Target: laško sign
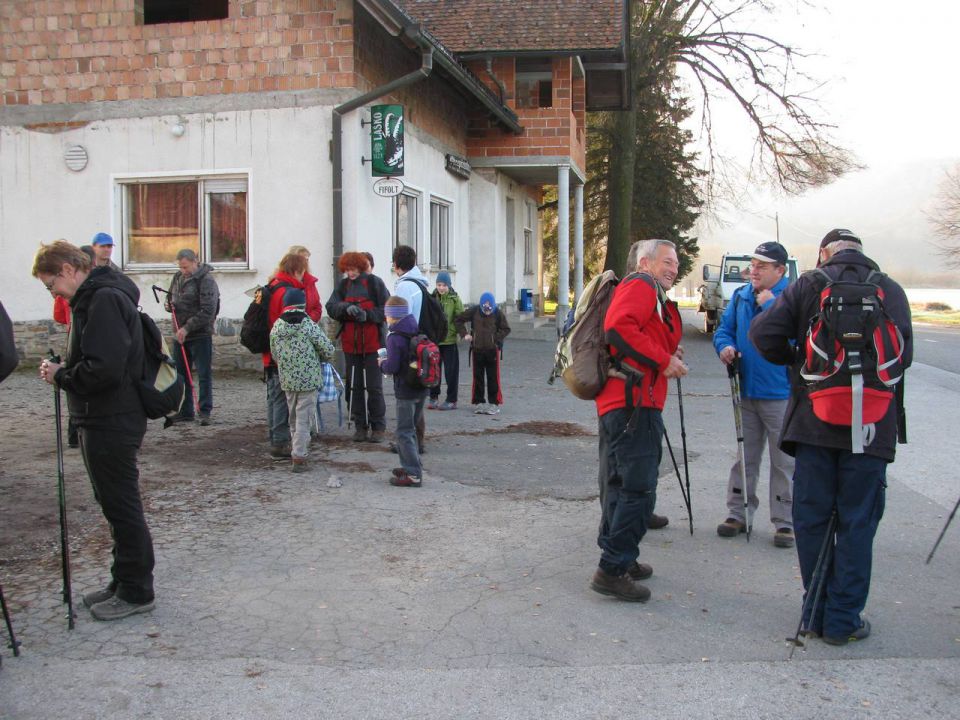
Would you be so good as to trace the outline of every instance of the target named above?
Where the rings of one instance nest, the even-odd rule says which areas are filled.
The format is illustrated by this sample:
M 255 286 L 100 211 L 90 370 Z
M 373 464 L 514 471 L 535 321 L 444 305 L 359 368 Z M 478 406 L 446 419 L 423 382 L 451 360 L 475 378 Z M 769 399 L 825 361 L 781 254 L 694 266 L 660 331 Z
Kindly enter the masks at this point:
M 404 175 L 404 150 L 403 105 L 374 105 L 371 109 L 371 172 L 374 177 L 392 177 Z

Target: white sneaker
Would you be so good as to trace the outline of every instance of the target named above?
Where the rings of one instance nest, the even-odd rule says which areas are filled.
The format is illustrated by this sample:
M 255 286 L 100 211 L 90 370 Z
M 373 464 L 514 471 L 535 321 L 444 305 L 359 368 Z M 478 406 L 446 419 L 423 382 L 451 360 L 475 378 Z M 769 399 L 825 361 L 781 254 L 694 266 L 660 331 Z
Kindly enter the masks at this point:
M 487 410 L 486 409 L 486 405 L 482 403 L 480 403 L 476 405 L 474 412 L 476 414 L 486 414 Z
M 495 404 L 491 404 L 487 406 L 486 414 L 491 415 L 495 415 L 500 413 L 500 407 Z

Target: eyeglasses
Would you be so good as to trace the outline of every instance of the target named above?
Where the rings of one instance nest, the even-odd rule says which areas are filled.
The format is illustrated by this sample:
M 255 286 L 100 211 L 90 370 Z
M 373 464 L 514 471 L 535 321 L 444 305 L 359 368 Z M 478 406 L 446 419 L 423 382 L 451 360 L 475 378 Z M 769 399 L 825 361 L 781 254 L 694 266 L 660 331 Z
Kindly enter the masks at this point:
M 48 291 L 52 293 L 54 284 L 56 283 L 56 279 L 62 276 L 62 273 L 58 273 L 48 282 L 43 282 L 43 284 Z
M 94 247 L 105 247 L 112 248 L 115 246 L 112 244 L 100 244 Z

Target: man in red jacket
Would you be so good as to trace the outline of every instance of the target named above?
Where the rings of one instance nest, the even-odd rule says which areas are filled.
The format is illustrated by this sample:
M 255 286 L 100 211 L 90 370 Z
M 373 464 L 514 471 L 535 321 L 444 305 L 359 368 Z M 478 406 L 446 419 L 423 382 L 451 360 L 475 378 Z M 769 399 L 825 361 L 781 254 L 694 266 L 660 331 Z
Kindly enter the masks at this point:
M 679 265 L 674 243 L 664 240 L 647 240 L 639 246 L 637 272 L 624 278 L 616 289 L 604 320 L 605 337 L 616 370 L 609 378 L 596 400 L 599 422 L 600 476 L 603 504 L 598 544 L 602 551 L 598 567 L 591 582 L 593 591 L 627 601 L 644 602 L 651 596 L 648 588 L 636 582 L 652 575 L 652 567 L 637 562 L 640 542 L 647 530 L 647 523 L 655 503 L 658 472 L 661 458 L 663 429 L 662 411 L 666 397 L 668 379 L 686 375 L 687 369 L 681 358 L 682 325 L 678 309 L 664 294 L 673 284 L 678 273 Z

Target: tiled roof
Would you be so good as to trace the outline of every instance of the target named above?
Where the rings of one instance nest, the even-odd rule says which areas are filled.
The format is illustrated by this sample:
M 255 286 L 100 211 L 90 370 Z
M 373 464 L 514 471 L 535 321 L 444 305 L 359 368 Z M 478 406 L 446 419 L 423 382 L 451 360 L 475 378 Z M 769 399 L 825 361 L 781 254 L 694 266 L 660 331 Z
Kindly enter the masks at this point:
M 393 0 L 413 19 L 424 24 L 447 48 L 458 53 L 486 51 L 518 51 L 602 50 L 619 48 L 623 42 L 623 0 Z

